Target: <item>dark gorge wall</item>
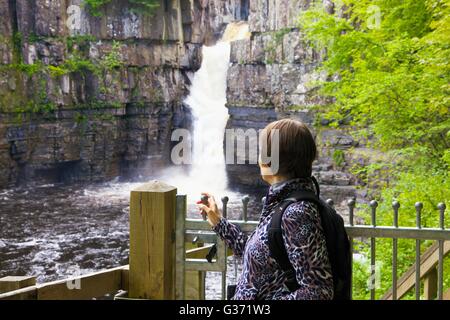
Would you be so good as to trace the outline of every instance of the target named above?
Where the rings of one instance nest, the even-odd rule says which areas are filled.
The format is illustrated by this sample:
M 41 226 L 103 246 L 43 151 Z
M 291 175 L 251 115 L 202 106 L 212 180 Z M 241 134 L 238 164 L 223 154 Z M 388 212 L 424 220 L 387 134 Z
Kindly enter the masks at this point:
M 154 15 L 136 12 L 127 1 L 114 0 L 100 10 L 100 16 L 93 16 L 82 4 L 80 0 L 55 1 L 39 0 L 0 0 L 0 188 L 31 180 L 48 181 L 97 181 L 121 175 L 148 174 L 169 163 L 170 135 L 173 128 L 190 126 L 189 110 L 183 104 L 193 72 L 199 68 L 201 60 L 201 44 L 214 42 L 228 22 L 245 17 L 247 10 L 244 1 L 190 1 L 186 0 L 162 1 Z

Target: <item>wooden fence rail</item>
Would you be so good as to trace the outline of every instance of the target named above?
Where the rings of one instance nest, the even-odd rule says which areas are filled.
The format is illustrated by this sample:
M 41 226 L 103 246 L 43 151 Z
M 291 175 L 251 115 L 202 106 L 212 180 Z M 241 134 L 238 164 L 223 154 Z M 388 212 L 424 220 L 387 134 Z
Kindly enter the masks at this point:
M 151 181 L 130 192 L 130 246 L 129 265 L 67 279 L 37 285 L 34 277 L 5 277 L 0 279 L 0 299 L 90 299 L 103 297 L 108 294 L 119 299 L 205 299 L 205 279 L 206 271 L 217 271 L 222 273 L 222 297 L 224 296 L 226 280 L 226 257 L 232 254 L 211 230 L 210 226 L 202 219 L 186 219 L 186 196 L 177 195 L 177 188 L 158 181 Z M 438 244 L 429 249 L 424 255 L 416 258 L 416 263 L 404 276 L 397 279 L 396 263 L 393 267 L 393 289 L 385 294 L 384 299 L 400 298 L 415 285 L 420 279 L 425 278 L 425 299 L 448 298 L 449 291 L 444 291 L 442 286 L 443 274 L 443 257 L 448 254 L 450 246 L 450 230 L 445 229 L 444 222 L 445 205 L 440 203 L 440 228 L 412 228 L 376 226 L 375 219 L 376 202 L 372 201 L 372 226 L 353 225 L 353 216 L 354 200 L 349 201 L 350 223 L 346 228 L 351 239 L 359 237 L 372 238 L 392 238 L 395 245 L 398 238 L 416 239 L 420 246 L 420 239 L 436 240 Z M 252 231 L 259 222 L 248 221 L 246 216 L 248 201 L 248 197 L 243 197 L 243 219 L 234 221 L 245 232 Z M 212 263 L 206 262 L 205 257 L 213 245 L 205 243 L 215 242 L 217 254 Z M 228 197 L 222 199 L 224 216 L 226 216 Z M 374 244 L 371 248 L 371 256 L 376 252 Z M 417 213 L 419 218 L 421 206 L 417 205 Z M 398 215 L 398 206 L 394 206 L 395 214 Z M 396 261 L 397 252 L 395 250 L 393 260 Z M 416 268 L 420 272 L 416 276 Z
M 175 274 L 176 270 L 175 259 L 175 222 L 176 188 L 158 181 L 153 181 L 139 187 L 131 192 L 130 199 L 130 254 L 129 265 L 89 274 L 43 284 L 36 284 L 35 277 L 5 277 L 0 279 L 0 299 L 51 299 L 87 299 L 98 298 L 109 294 L 113 295 L 121 290 L 127 292 L 125 298 L 136 299 L 175 299 Z M 199 299 L 204 298 L 204 281 L 205 273 L 197 271 L 187 271 L 185 279 L 186 283 L 184 295 L 187 299 Z M 195 245 L 186 244 L 186 257 L 199 257 L 196 253 L 203 244 L 200 242 Z

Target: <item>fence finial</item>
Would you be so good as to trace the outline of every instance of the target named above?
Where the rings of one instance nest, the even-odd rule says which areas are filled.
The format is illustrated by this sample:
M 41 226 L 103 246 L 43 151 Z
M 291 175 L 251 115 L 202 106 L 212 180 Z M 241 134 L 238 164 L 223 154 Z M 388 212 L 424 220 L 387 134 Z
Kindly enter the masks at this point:
M 397 227 L 398 227 L 398 211 L 400 207 L 400 203 L 396 200 L 392 202 L 392 207 L 394 211 L 394 226 Z
M 416 224 L 417 228 L 421 228 L 421 212 L 423 207 L 423 203 L 421 202 L 417 202 L 415 203 L 416 213 Z
M 334 201 L 331 199 L 327 199 L 326 202 L 329 206 L 333 207 L 334 205 Z
M 398 246 L 398 240 L 394 237 L 392 240 L 393 245 L 392 252 L 392 300 L 397 300 L 397 264 L 398 252 L 397 254 Z M 395 199 L 392 203 L 392 207 L 394 212 L 394 215 L 393 224 L 395 228 L 398 228 L 398 212 L 400 207 L 400 203 L 396 200 Z
M 201 202 L 206 205 L 208 204 L 208 197 L 207 195 L 203 195 L 201 198 Z M 202 214 L 201 212 L 203 220 L 206 221 L 207 219 L 207 215 L 205 211 L 202 211 Z
M 351 198 L 347 201 L 347 205 L 350 207 L 354 207 L 356 202 L 355 198 Z
M 446 207 L 445 203 L 442 202 L 437 205 L 437 206 L 439 210 L 445 210 L 446 208 Z
M 349 209 L 349 221 L 350 225 L 353 225 L 354 223 L 354 210 L 356 201 L 354 197 L 352 198 L 351 198 L 347 201 L 347 205 Z
M 415 296 L 416 300 L 420 300 L 420 270 L 421 266 L 420 261 L 420 253 L 421 255 L 420 246 L 420 240 L 416 238 L 416 251 L 415 272 Z M 415 203 L 416 213 L 416 226 L 419 230 L 421 227 L 421 211 L 423 207 L 423 205 L 420 201 Z
M 399 209 L 400 205 L 401 204 L 397 201 L 393 201 L 392 203 L 392 207 L 397 210 Z
M 369 204 L 371 208 L 371 215 L 372 225 L 375 226 L 376 226 L 376 209 L 378 206 L 378 202 L 375 200 L 371 200 Z
M 440 212 L 440 227 L 441 229 L 445 229 L 445 213 L 446 207 L 445 203 L 441 202 L 442 203 L 438 203 L 437 207 Z
M 225 196 L 221 198 L 222 204 L 222 213 L 224 218 L 227 218 L 227 204 L 229 200 L 229 197 L 227 196 Z

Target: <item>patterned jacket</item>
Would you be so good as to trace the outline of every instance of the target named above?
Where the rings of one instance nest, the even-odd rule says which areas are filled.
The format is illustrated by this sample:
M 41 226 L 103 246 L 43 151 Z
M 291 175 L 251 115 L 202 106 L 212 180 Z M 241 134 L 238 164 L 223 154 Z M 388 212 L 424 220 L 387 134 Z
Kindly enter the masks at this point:
M 250 235 L 244 234 L 237 225 L 230 223 L 226 218 L 221 218 L 219 223 L 213 229 L 233 251 L 236 256 L 243 258 L 243 270 L 238 280 L 235 294 L 232 300 L 261 300 L 265 299 L 280 300 L 304 300 L 333 299 L 333 283 L 330 264 L 328 258 L 325 240 L 316 204 L 302 201 L 289 205 L 282 216 L 282 233 L 285 246 L 290 260 L 296 272 L 296 279 L 300 285 L 299 289 L 291 293 L 284 284 L 285 277 L 280 267 L 274 259 L 270 257 L 268 243 L 268 227 L 270 223 L 273 209 L 294 190 L 303 189 L 316 191 L 310 178 L 297 178 L 271 186 L 266 196 L 258 226 Z

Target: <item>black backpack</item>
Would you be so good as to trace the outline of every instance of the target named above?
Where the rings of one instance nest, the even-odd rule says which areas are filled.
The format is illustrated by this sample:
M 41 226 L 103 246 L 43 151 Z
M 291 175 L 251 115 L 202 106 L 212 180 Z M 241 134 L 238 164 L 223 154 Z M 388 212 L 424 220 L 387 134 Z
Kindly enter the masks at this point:
M 283 240 L 282 236 L 281 223 L 283 213 L 290 204 L 301 201 L 309 201 L 317 204 L 322 226 L 324 232 L 329 259 L 331 265 L 334 287 L 334 295 L 333 300 L 351 300 L 352 255 L 350 251 L 350 245 L 342 217 L 329 205 L 319 197 L 320 193 L 319 186 L 314 176 L 312 181 L 315 183 L 318 195 L 311 191 L 299 190 L 293 192 L 275 208 L 269 228 L 268 234 L 269 248 L 271 255 L 281 267 L 286 276 L 286 285 L 291 292 L 298 289 L 299 285 L 296 279 L 295 271 L 289 260 Z

